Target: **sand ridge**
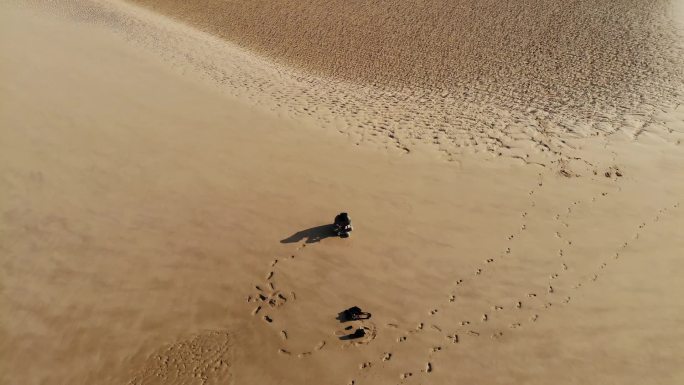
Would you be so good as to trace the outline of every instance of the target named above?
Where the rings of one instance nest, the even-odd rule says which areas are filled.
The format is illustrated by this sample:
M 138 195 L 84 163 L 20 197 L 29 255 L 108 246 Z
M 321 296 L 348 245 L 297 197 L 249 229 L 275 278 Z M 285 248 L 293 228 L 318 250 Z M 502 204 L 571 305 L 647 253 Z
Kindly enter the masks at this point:
M 468 91 L 484 88 L 495 98 L 511 97 L 523 105 L 537 105 L 554 110 L 562 104 L 579 104 L 608 102 L 622 104 L 647 88 L 668 88 L 666 81 L 678 71 L 663 63 L 678 55 L 668 51 L 676 40 L 668 21 L 670 1 L 588 1 L 559 2 L 550 0 L 513 1 L 433 0 L 414 2 L 390 0 L 362 2 L 309 0 L 305 1 L 242 1 L 220 0 L 198 3 L 169 0 L 136 0 L 136 2 L 222 37 L 307 69 L 350 80 L 380 83 L 400 83 L 432 89 Z
M 443 158 L 456 161 L 459 154 L 480 153 L 486 158 L 511 157 L 525 163 L 551 167 L 570 175 L 592 173 L 600 166 L 587 163 L 588 159 L 578 150 L 580 143 L 573 143 L 577 138 L 598 137 L 608 141 L 615 135 L 629 135 L 636 139 L 645 131 L 673 143 L 678 140 L 653 117 L 660 113 L 674 110 L 682 103 L 681 42 L 679 29 L 672 27 L 672 12 L 664 2 L 654 2 L 650 12 L 625 11 L 617 14 L 626 17 L 636 12 L 644 17 L 658 15 L 666 20 L 639 23 L 634 39 L 654 37 L 648 28 L 665 28 L 662 39 L 656 44 L 628 42 L 646 50 L 642 52 L 635 48 L 621 53 L 639 63 L 637 55 L 644 54 L 664 69 L 655 73 L 647 68 L 637 77 L 619 68 L 606 69 L 607 73 L 624 75 L 631 90 L 625 91 L 612 79 L 609 86 L 600 84 L 597 73 L 590 71 L 589 83 L 569 89 L 583 92 L 581 96 L 530 92 L 534 100 L 504 92 L 504 97 L 494 88 L 500 82 L 484 77 L 485 83 L 470 82 L 467 90 L 424 88 L 406 85 L 397 87 L 378 82 L 373 84 L 349 82 L 344 77 L 322 76 L 284 66 L 248 49 L 168 21 L 156 14 L 118 2 L 97 0 L 86 4 L 87 12 L 72 12 L 77 18 L 106 25 L 114 31 L 163 57 L 183 72 L 199 74 L 229 94 L 288 116 L 304 116 L 315 119 L 323 129 L 340 131 L 356 144 L 364 143 L 404 153 L 428 148 L 438 150 Z M 162 9 L 183 19 L 184 7 L 175 2 L 164 2 Z M 194 7 L 189 13 L 207 11 L 213 15 L 224 15 L 216 9 Z M 634 80 L 645 76 L 650 83 L 642 87 Z M 595 49 L 613 50 L 610 41 Z M 214 16 L 201 15 L 205 21 Z M 231 2 L 217 2 L 226 7 Z M 564 99 L 554 103 L 555 96 Z

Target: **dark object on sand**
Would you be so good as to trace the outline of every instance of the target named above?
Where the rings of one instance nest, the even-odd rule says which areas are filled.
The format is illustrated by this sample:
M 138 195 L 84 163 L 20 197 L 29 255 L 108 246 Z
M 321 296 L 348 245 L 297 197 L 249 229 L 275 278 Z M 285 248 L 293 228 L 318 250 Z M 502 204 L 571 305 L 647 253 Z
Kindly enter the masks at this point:
M 344 237 L 348 237 L 350 232 L 353 230 L 349 216 L 346 212 L 342 212 L 335 217 L 333 225 L 333 230 L 337 236 Z
M 340 340 L 352 340 L 361 338 L 366 336 L 366 329 L 364 328 L 357 328 L 353 333 L 339 337 Z
M 336 318 L 342 322 L 357 320 L 363 320 L 371 318 L 371 313 L 363 312 L 358 306 L 354 306 L 345 310 L 338 314 L 338 318 Z

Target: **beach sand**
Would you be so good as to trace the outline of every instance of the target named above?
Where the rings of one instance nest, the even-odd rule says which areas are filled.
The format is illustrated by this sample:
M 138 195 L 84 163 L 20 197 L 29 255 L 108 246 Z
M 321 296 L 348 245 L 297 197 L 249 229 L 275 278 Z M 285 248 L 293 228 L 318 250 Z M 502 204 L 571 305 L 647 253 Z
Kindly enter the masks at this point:
M 365 62 L 389 28 L 431 8 L 432 1 L 408 10 L 391 8 L 387 22 L 372 29 L 374 16 L 396 2 L 381 2 L 347 34 L 336 28 L 349 22 L 345 2 L 330 2 L 330 23 L 313 24 L 323 3 L 275 2 L 288 12 L 278 13 L 265 3 L 215 2 L 205 8 L 182 9 L 177 1 L 134 1 L 153 8 L 112 0 L 42 2 L 11 0 L 0 7 L 0 384 L 550 384 L 678 384 L 684 382 L 684 309 L 681 304 L 684 245 L 684 118 L 681 45 L 681 3 L 604 1 L 595 14 L 615 17 L 626 28 L 623 42 L 608 19 L 608 35 L 619 51 L 604 50 L 600 37 L 576 67 L 564 55 L 581 49 L 580 44 L 528 57 L 543 61 L 558 55 L 568 93 L 549 92 L 553 70 L 530 83 L 523 77 L 501 84 L 492 73 L 525 67 L 517 62 L 494 67 L 501 31 L 483 31 L 482 58 L 463 58 L 486 62 L 481 81 L 441 73 L 465 65 L 432 58 L 448 40 L 416 52 L 423 39 L 385 48 L 407 55 L 399 68 L 387 57 L 374 66 L 333 67 L 355 53 Z M 496 2 L 484 2 L 481 29 L 503 20 L 516 42 L 526 36 L 503 5 L 499 19 L 488 19 Z M 355 228 L 350 238 L 331 237 L 326 227 L 340 210 L 349 212 Z M 578 1 L 576 20 L 563 18 L 561 41 L 571 41 L 590 2 Z M 338 313 L 354 305 L 373 314 L 367 321 L 339 322 Z M 547 0 L 520 8 L 522 21 L 539 16 Z M 424 82 L 405 71 L 410 66 L 432 66 Z M 554 96 L 530 104 L 533 89 L 545 89 Z M 306 44 L 306 34 L 321 30 L 319 47 Z M 286 22 L 293 11 L 304 19 L 294 31 Z M 268 37 L 280 30 L 295 33 L 282 43 Z M 372 37 L 368 46 L 356 46 L 364 30 Z M 545 35 L 533 27 L 537 46 L 544 47 Z M 346 339 L 358 327 L 367 331 L 361 339 Z M 316 52 L 331 53 L 331 60 L 311 59 Z M 471 34 L 475 23 L 452 33 Z M 594 33 L 601 18 L 586 23 Z M 561 5 L 546 16 L 569 11 Z M 632 51 L 634 63 L 619 55 Z

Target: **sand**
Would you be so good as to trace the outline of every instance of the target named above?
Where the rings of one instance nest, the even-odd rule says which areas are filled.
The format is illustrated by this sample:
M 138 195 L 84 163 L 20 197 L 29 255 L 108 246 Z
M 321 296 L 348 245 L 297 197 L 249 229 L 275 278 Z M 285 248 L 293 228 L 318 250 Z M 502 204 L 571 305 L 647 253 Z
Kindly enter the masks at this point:
M 487 89 L 468 95 L 409 82 L 397 87 L 386 80 L 402 73 L 388 68 L 387 78 L 353 79 L 317 61 L 307 68 L 281 52 L 205 25 L 201 31 L 168 18 L 160 11 L 192 23 L 192 11 L 174 12 L 176 1 L 156 11 L 119 1 L 2 2 L 0 14 L 0 383 L 7 384 L 550 384 L 675 384 L 684 382 L 682 280 L 684 169 L 684 110 L 678 77 L 653 72 L 634 88 L 640 103 L 623 104 L 626 93 L 596 90 L 596 105 L 569 94 L 580 108 L 540 105 L 534 112 L 522 101 L 511 107 Z M 681 3 L 661 12 L 657 1 L 629 11 L 643 21 L 658 16 L 670 21 L 634 27 L 637 41 L 645 30 L 666 28 L 651 49 L 678 45 L 670 39 L 680 33 Z M 329 236 L 323 227 L 341 210 L 349 211 L 356 229 L 348 240 Z M 372 313 L 370 320 L 341 323 L 336 316 L 354 304 Z M 667 74 L 681 69 L 678 49 L 656 53 Z M 367 330 L 365 337 L 348 341 L 348 325 Z M 413 43 L 396 48 L 413 52 Z

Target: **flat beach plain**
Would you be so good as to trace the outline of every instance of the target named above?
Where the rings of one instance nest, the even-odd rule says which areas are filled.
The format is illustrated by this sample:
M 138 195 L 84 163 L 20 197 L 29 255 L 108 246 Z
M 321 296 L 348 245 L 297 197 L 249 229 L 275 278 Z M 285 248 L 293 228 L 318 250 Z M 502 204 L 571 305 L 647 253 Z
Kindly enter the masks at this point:
M 34 1 L 12 0 L 0 4 L 0 383 L 7 384 L 672 384 L 684 383 L 684 311 L 681 305 L 684 241 L 684 147 L 682 3 L 678 1 L 469 1 L 379 2 L 305 1 Z M 356 228 L 349 240 L 329 236 L 325 226 L 342 210 L 349 212 Z M 354 304 L 373 314 L 369 320 L 341 323 L 336 316 Z M 363 326 L 365 337 L 349 340 L 343 337 Z

